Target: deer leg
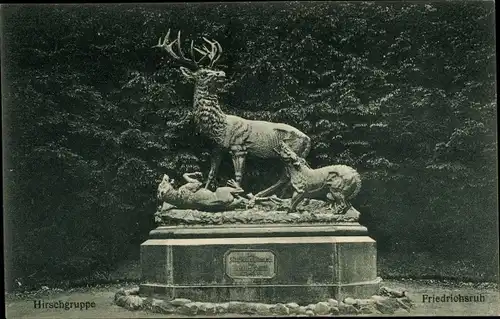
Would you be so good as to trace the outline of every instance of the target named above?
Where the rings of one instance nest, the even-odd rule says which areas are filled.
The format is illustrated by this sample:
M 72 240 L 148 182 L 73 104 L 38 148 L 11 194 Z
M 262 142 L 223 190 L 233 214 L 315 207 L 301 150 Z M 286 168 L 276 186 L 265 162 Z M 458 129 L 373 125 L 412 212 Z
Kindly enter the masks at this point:
M 300 202 L 304 199 L 305 195 L 305 192 L 295 192 L 292 197 L 291 204 L 289 209 L 289 213 L 293 213 Z
M 286 195 L 289 190 L 293 190 L 293 187 L 290 181 L 288 180 L 282 189 L 280 193 L 280 198 L 285 198 Z M 305 201 L 309 201 L 309 199 L 307 198 L 303 200 Z
M 310 138 L 306 137 L 300 142 L 300 145 L 296 152 L 298 156 L 303 158 L 305 159 L 309 153 L 311 148 L 311 145 Z M 285 172 L 287 175 L 287 183 L 283 188 L 281 192 L 280 197 L 283 198 L 286 194 L 288 190 L 292 187 L 291 183 L 289 180 L 289 175 L 288 170 L 285 166 Z M 305 201 L 309 202 L 309 198 L 306 198 Z M 307 168 L 310 165 L 306 162 Z
M 199 183 L 199 181 L 194 177 L 192 176 L 197 176 L 201 177 L 202 176 L 201 173 L 197 172 L 193 172 L 195 173 L 187 173 L 183 174 L 183 176 L 184 180 L 188 183 Z
M 207 189 L 215 177 L 218 169 L 219 168 L 222 156 L 222 153 L 220 149 L 217 148 L 213 150 L 211 158 L 211 165 L 208 177 L 205 185 L 205 189 Z
M 289 182 L 289 177 L 287 172 L 286 169 L 284 171 L 277 182 L 273 185 L 259 192 L 254 196 L 259 197 L 263 197 L 268 196 L 272 194 L 278 189 Z
M 287 167 L 285 167 L 283 175 L 284 174 L 286 174 L 286 178 L 287 180 L 282 189 L 280 193 L 280 198 L 284 198 L 288 190 L 292 188 L 292 186 L 290 180 L 290 175 Z
M 335 207 L 337 211 L 337 213 L 343 214 L 344 213 L 350 208 L 346 201 L 344 196 L 339 192 L 334 191 L 330 191 L 330 192 L 327 196 L 327 198 L 334 202 Z
M 246 152 L 244 149 L 234 147 L 231 150 L 232 159 L 234 168 L 235 176 L 235 181 L 237 185 L 241 187 L 241 184 L 242 176 L 244 172 L 244 168 Z

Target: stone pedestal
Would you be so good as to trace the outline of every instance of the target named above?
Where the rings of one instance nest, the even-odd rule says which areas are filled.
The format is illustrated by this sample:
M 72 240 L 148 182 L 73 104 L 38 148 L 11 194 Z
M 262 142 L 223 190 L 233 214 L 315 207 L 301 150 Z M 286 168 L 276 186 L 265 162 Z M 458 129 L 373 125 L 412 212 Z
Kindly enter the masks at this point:
M 140 294 L 146 296 L 154 296 L 167 299 L 184 298 L 199 301 L 220 302 L 235 301 L 312 303 L 330 298 L 341 300 L 349 295 L 358 298 L 369 297 L 377 293 L 381 279 L 377 277 L 376 262 L 376 242 L 368 236 L 366 228 L 356 223 L 337 223 L 335 224 L 270 224 L 248 225 L 238 224 L 218 226 L 162 226 L 150 232 L 150 239 L 141 245 L 142 283 L 140 287 Z

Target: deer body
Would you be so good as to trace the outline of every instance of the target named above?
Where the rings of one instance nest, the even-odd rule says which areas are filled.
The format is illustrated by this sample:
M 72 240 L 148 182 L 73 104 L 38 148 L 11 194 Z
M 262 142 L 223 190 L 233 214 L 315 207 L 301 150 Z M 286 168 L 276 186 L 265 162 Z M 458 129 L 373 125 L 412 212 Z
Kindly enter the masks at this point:
M 344 212 L 351 207 L 348 201 L 353 198 L 359 193 L 361 186 L 361 178 L 358 172 L 352 167 L 345 165 L 332 165 L 314 169 L 310 168 L 305 159 L 299 156 L 287 145 L 282 141 L 279 147 L 274 150 L 287 165 L 291 184 L 294 191 L 289 212 L 294 212 L 299 203 L 306 198 L 312 198 L 326 200 L 335 204 L 338 208 Z
M 282 138 L 293 138 L 289 141 L 292 145 L 290 146 L 297 152 L 303 154 L 308 153 L 310 146 L 310 138 L 297 129 L 287 124 L 255 120 L 249 120 L 233 115 L 226 115 L 227 130 L 224 141 L 224 147 L 229 148 L 233 145 L 241 145 L 247 143 L 247 152 L 261 158 L 279 158 L 273 150 Z
M 216 96 L 208 94 L 203 98 L 195 95 L 194 104 L 194 118 L 199 131 L 205 135 L 221 148 L 230 150 L 236 146 L 243 146 L 247 152 L 258 157 L 265 158 L 278 158 L 277 154 L 272 150 L 282 138 L 294 138 L 288 142 L 294 150 L 301 154 L 308 153 L 310 146 L 310 139 L 303 133 L 297 129 L 287 124 L 255 120 L 249 120 L 238 116 L 225 114 L 220 107 Z
M 273 150 L 281 140 L 286 139 L 294 151 L 306 157 L 310 150 L 310 138 L 299 130 L 287 124 L 245 119 L 238 116 L 224 114 L 218 103 L 217 94 L 211 94 L 209 90 L 199 88 L 200 84 L 196 83 L 194 103 L 194 118 L 199 130 L 215 143 L 216 148 L 213 152 L 210 172 L 205 187 L 209 185 L 215 177 L 220 161 L 221 151 L 230 151 L 235 171 L 235 179 L 238 184 L 241 182 L 245 159 L 248 154 L 261 158 L 280 158 Z M 257 194 L 258 197 L 268 195 L 286 182 L 286 171 L 279 182 L 271 187 Z
M 250 154 L 262 158 L 278 158 L 277 154 L 273 150 L 283 139 L 287 139 L 293 150 L 302 157 L 306 157 L 310 150 L 310 138 L 296 128 L 286 124 L 263 121 L 249 120 L 233 115 L 226 115 L 220 107 L 216 91 L 217 87 L 225 78 L 225 72 L 211 69 L 215 62 L 219 59 L 223 49 L 218 42 L 204 39 L 211 47 L 211 51 L 204 46 L 202 50 L 193 46 L 191 41 L 191 51 L 192 59 L 188 59 L 184 56 L 180 44 L 180 31 L 176 40 L 167 45 L 170 29 L 163 42 L 159 40 L 157 47 L 165 48 L 174 59 L 190 64 L 194 70 L 183 67 L 179 68 L 183 75 L 195 85 L 195 89 L 193 102 L 194 106 L 194 120 L 201 133 L 205 135 L 214 142 L 215 146 L 212 154 L 210 171 L 205 185 L 206 189 L 214 179 L 220 164 L 222 152 L 227 151 L 231 153 L 235 174 L 235 179 L 237 186 L 241 183 L 246 156 Z M 269 195 L 288 182 L 288 176 L 286 167 L 278 182 L 270 187 L 258 193 L 256 197 Z M 207 57 L 211 60 L 209 66 L 202 69 L 198 63 Z M 204 55 L 197 62 L 194 56 L 195 51 Z M 177 42 L 178 54 L 174 53 L 172 47 Z

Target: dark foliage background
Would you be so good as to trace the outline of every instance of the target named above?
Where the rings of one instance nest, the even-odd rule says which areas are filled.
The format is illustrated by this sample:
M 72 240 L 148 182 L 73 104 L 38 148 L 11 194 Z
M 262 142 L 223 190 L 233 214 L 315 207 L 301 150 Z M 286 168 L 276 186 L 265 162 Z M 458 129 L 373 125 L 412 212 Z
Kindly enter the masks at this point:
M 182 30 L 184 36 L 199 42 L 203 36 L 219 40 L 225 52 L 221 61 L 229 78 L 223 100 L 227 112 L 249 118 L 286 122 L 306 132 L 314 140 L 309 160 L 314 167 L 339 162 L 356 167 L 364 176 L 363 190 L 354 203 L 378 245 L 381 276 L 448 277 L 489 280 L 498 278 L 498 261 L 494 2 L 454 2 L 416 3 L 335 3 L 317 2 L 156 5 L 95 5 L 7 6 L 2 9 L 3 37 L 4 170 L 6 243 L 9 283 L 50 279 L 88 278 L 110 270 L 122 259 L 138 256 L 138 247 L 153 227 L 157 179 L 165 172 L 177 178 L 181 172 L 198 169 L 208 173 L 210 145 L 194 131 L 191 115 L 192 86 L 183 81 L 177 67 L 163 52 L 150 49 L 167 29 Z M 273 183 L 274 171 L 262 169 L 262 161 L 251 159 L 244 181 L 245 189 L 254 192 Z M 223 182 L 233 173 L 227 160 L 219 181 Z

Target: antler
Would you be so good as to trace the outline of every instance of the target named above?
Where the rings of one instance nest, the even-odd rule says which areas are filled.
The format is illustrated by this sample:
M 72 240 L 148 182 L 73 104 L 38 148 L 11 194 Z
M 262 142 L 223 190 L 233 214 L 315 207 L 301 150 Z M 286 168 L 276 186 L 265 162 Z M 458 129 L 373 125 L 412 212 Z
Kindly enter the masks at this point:
M 173 58 L 190 66 L 198 69 L 201 61 L 208 57 L 210 61 L 208 67 L 213 67 L 222 54 L 222 46 L 215 40 L 211 41 L 205 38 L 202 39 L 210 45 L 210 51 L 204 44 L 202 49 L 195 47 L 191 39 L 190 51 L 191 59 L 186 58 L 181 48 L 181 38 L 180 40 L 181 31 L 179 31 L 176 39 L 169 43 L 170 28 L 162 42 L 162 38 L 160 37 L 157 45 L 153 46 L 153 48 L 164 48 Z M 198 60 L 196 60 L 195 55 L 195 51 L 201 54 L 203 56 Z M 176 42 L 177 44 L 178 55 L 173 51 L 173 46 Z
M 181 45 L 181 41 L 180 37 L 181 35 L 181 31 L 179 31 L 176 39 L 169 43 L 170 29 L 169 29 L 163 41 L 161 37 L 160 37 L 157 45 L 153 46 L 153 48 L 164 48 L 173 58 L 190 66 L 194 68 L 199 68 L 199 64 L 203 59 L 209 55 L 209 52 L 203 51 L 193 46 L 193 41 L 191 41 L 191 45 L 190 49 L 191 59 L 186 58 L 182 50 Z M 204 55 L 197 61 L 195 57 L 194 50 Z M 172 47 L 176 42 L 177 44 L 178 55 L 174 52 Z
M 219 42 L 215 40 L 211 41 L 203 37 L 203 40 L 210 44 L 211 48 L 210 52 L 205 46 L 204 48 L 208 54 L 209 57 L 211 62 L 210 61 L 209 67 L 213 67 L 213 66 L 221 56 L 222 54 L 222 47 Z

